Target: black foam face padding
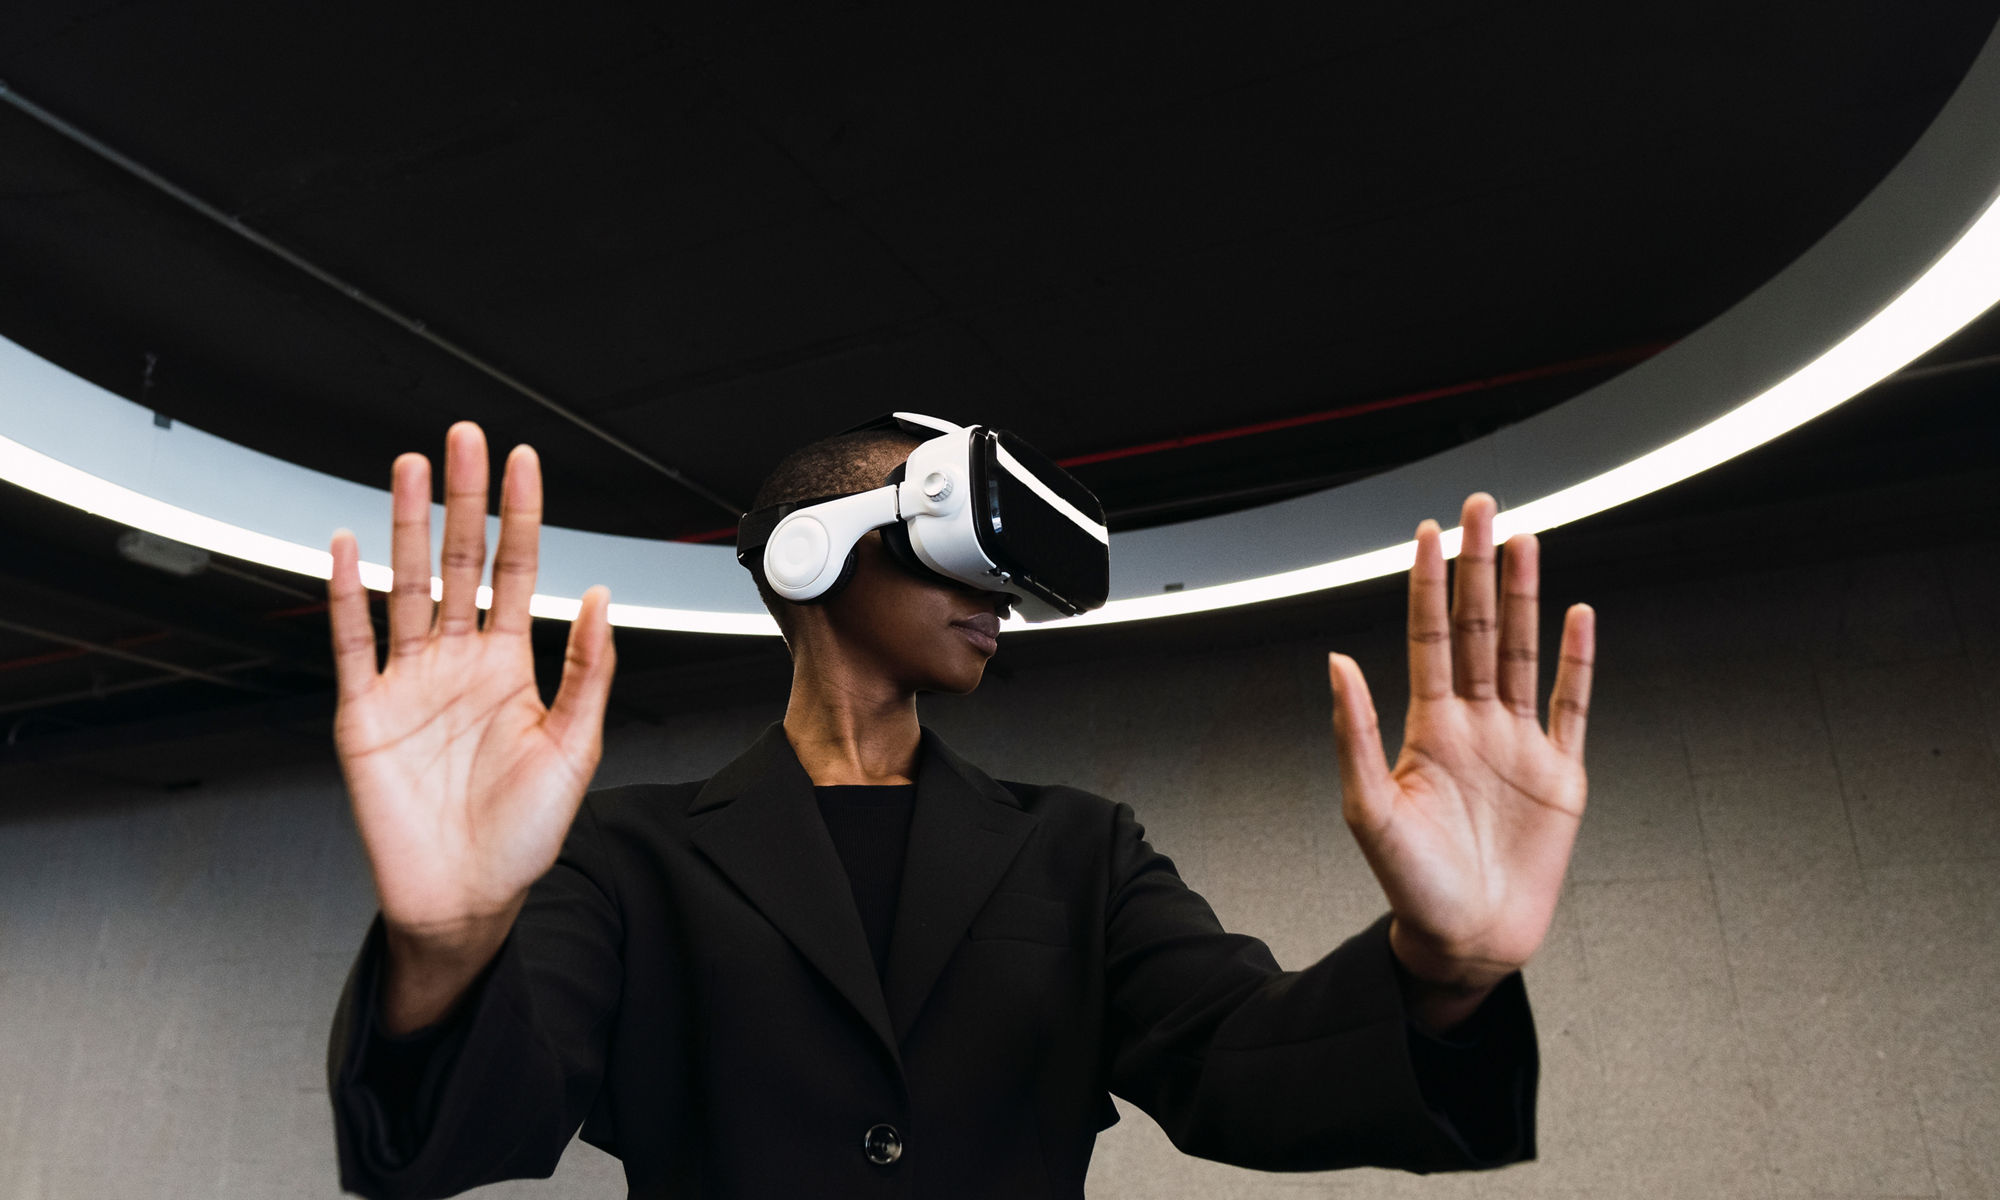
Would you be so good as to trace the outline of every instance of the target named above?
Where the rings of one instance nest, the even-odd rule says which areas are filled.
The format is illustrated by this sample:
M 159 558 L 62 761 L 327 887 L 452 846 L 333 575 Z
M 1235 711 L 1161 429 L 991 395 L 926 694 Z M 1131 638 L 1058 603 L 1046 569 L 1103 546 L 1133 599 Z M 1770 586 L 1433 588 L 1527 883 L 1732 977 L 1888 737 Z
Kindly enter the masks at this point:
M 855 572 L 858 555 L 857 550 L 850 550 L 843 562 L 839 575 L 820 595 L 810 600 L 799 602 L 813 604 L 822 603 L 836 595 L 850 582 Z
M 929 579 L 941 578 L 918 558 L 911 543 L 907 523 L 899 522 L 881 529 L 882 542 L 890 558 L 906 570 L 916 575 Z

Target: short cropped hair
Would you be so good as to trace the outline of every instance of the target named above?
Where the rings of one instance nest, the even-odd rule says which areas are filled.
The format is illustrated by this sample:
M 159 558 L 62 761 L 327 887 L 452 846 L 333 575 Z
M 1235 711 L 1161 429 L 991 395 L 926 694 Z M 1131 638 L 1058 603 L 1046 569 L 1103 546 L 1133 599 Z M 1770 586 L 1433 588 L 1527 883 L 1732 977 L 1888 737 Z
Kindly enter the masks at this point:
M 756 492 L 752 507 L 757 510 L 801 500 L 858 492 L 880 486 L 885 482 L 879 455 L 886 447 L 906 452 L 921 443 L 918 437 L 896 430 L 865 430 L 829 436 L 792 451 L 774 467 Z M 766 580 L 760 555 L 751 559 L 750 570 L 763 603 L 779 626 L 789 647 L 792 640 L 795 604 L 778 595 Z

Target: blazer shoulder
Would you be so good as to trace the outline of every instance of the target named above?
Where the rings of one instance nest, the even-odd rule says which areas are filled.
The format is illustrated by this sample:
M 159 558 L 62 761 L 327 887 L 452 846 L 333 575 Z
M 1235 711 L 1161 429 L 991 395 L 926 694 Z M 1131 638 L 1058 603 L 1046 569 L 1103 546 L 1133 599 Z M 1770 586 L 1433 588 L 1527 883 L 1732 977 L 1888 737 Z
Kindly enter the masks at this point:
M 579 818 L 585 813 L 610 836 L 635 833 L 655 835 L 685 825 L 689 809 L 707 780 L 671 783 L 642 782 L 591 789 L 584 797 Z
M 1064 784 L 1040 784 L 1009 780 L 995 780 L 1012 795 L 1021 808 L 1043 819 L 1065 824 L 1105 825 L 1120 803 L 1082 788 Z

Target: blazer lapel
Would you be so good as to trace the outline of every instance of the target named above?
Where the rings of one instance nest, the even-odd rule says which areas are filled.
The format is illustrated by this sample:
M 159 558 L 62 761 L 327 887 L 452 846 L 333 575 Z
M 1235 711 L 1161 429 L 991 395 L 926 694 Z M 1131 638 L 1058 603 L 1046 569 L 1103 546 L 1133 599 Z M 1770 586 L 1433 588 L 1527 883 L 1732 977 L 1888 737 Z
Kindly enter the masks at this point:
M 779 723 L 774 723 L 747 751 L 711 778 L 698 794 L 690 811 L 693 842 L 859 1013 L 900 1066 L 896 1040 L 876 970 L 847 877 L 819 813 L 812 785 Z
M 933 731 L 923 729 L 917 790 L 884 988 L 897 1040 L 906 1034 L 964 934 L 1039 820 L 1020 808 L 1012 793 L 954 753 Z

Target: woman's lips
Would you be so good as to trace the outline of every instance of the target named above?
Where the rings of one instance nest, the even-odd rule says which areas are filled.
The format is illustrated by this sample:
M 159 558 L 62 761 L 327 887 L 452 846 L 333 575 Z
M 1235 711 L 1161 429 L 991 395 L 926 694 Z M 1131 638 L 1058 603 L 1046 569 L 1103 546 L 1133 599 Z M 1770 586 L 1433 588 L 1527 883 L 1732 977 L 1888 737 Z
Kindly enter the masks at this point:
M 958 629 L 977 647 L 989 656 L 996 652 L 1000 625 L 998 617 L 991 613 L 983 613 L 953 622 L 953 627 Z

